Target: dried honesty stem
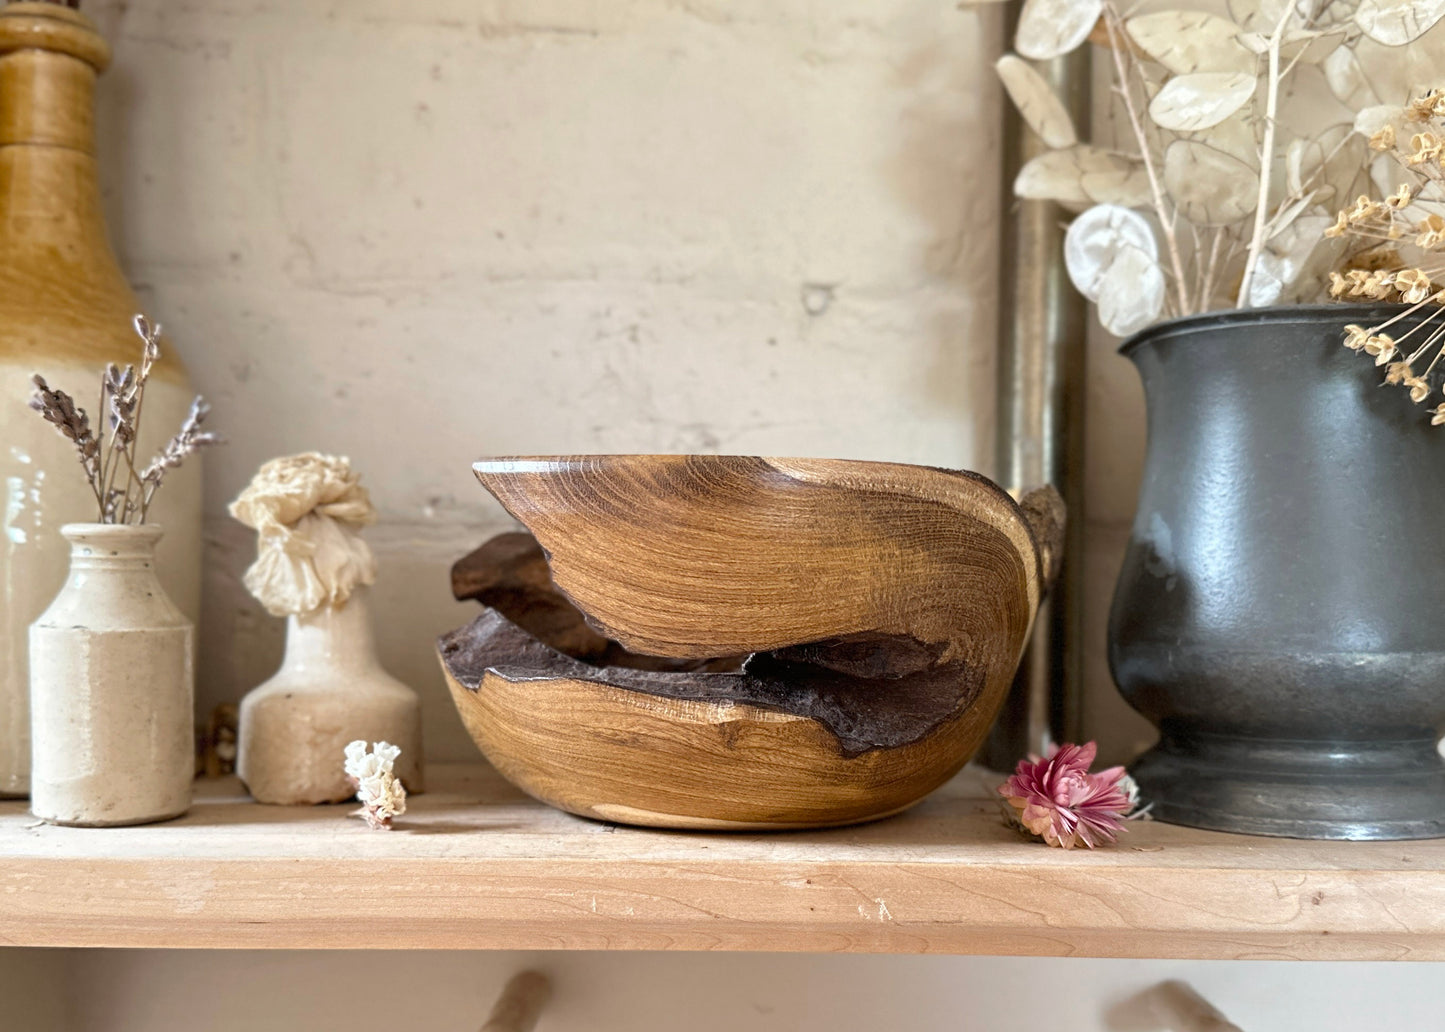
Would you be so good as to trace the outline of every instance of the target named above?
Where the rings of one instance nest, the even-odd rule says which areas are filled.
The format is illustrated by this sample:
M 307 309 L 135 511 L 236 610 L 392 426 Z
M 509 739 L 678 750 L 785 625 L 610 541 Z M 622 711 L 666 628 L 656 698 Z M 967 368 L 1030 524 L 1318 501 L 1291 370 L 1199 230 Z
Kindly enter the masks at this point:
M 1320 236 L 1334 209 L 1368 183 L 1366 142 L 1333 112 L 1361 113 L 1394 93 L 1405 99 L 1400 77 L 1438 67 L 1445 42 L 1445 0 L 1385 4 L 1376 0 L 1236 0 L 1204 10 L 1138 8 L 1121 0 L 1024 0 L 1015 40 L 1016 55 L 1005 55 L 996 69 L 1023 119 L 1048 150 L 1026 163 L 1013 186 L 1018 197 L 1054 201 L 1076 215 L 1065 245 L 1065 264 L 1076 288 L 1095 304 L 1104 327 L 1123 337 L 1162 318 L 1307 300 L 1319 295 L 1337 245 Z M 1047 61 L 1092 43 L 1111 72 L 1111 101 L 1097 141 L 1081 142 L 1064 104 L 1028 60 Z M 1417 161 L 1437 161 L 1445 136 L 1439 131 L 1417 143 Z M 1341 106 L 1317 102 L 1328 91 Z
M 220 435 L 201 429 L 210 407 L 198 395 L 180 430 L 146 467 L 137 468 L 137 452 L 146 386 L 159 355 L 160 325 L 137 313 L 132 324 L 142 343 L 141 367 L 108 365 L 102 376 L 98 407 L 105 420 L 99 437 L 94 431 L 87 415 L 66 392 L 51 388 L 39 373 L 32 377 L 35 389 L 29 405 L 74 444 L 98 508 L 98 523 L 143 523 L 166 472 L 180 466 L 185 457 L 207 446 L 224 442 Z
M 1377 367 L 1385 367 L 1385 385 L 1402 387 L 1416 404 L 1438 401 L 1430 410 L 1432 425 L 1445 425 L 1445 398 L 1439 394 L 1442 353 L 1445 349 L 1445 196 L 1445 92 L 1433 89 L 1402 107 L 1374 107 L 1362 113 L 1355 127 L 1378 157 L 1377 182 L 1394 172 L 1394 183 L 1407 178 L 1380 201 L 1363 194 L 1338 214 L 1323 236 L 1344 241 L 1349 245 L 1338 269 L 1330 273 L 1330 294 L 1333 298 L 1399 303 L 1410 307 L 1369 328 L 1352 323 L 1344 328 L 1344 346 L 1372 358 Z M 1404 331 L 1388 332 L 1404 321 Z M 1424 319 L 1408 319 L 1423 310 Z
M 345 747 L 345 773 L 357 790 L 357 799 L 363 805 L 352 814 L 363 817 L 372 830 L 391 830 L 393 817 L 404 814 L 406 809 L 406 790 L 394 772 L 394 765 L 401 752 L 399 747 L 383 741 L 375 743 L 370 753 L 365 740 L 355 740 Z

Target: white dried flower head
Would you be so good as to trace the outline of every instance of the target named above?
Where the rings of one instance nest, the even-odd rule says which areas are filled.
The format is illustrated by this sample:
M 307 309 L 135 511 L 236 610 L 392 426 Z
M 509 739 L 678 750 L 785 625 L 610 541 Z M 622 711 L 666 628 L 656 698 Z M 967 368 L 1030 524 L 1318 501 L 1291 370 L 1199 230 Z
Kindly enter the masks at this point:
M 1362 351 L 1369 336 L 1368 330 L 1357 324 L 1350 324 L 1345 327 L 1345 336 L 1344 345 L 1354 351 Z
M 1371 149 L 1382 152 L 1392 150 L 1396 142 L 1396 131 L 1392 124 L 1387 123 L 1369 137 L 1368 144 Z
M 1445 217 L 1432 213 L 1421 219 L 1415 227 L 1417 234 L 1415 241 L 1416 246 L 1426 250 L 1435 250 L 1445 243 Z
M 1386 385 L 1398 385 L 1404 383 L 1414 374 L 1408 361 L 1402 361 L 1390 364 L 1387 368 L 1385 381 Z
M 1429 131 L 1413 134 L 1410 141 L 1410 152 L 1406 158 L 1406 163 L 1411 166 L 1438 161 L 1445 143 L 1433 133 Z
M 394 768 L 394 762 L 400 756 L 401 748 L 381 740 L 373 745 L 373 754 L 377 760 L 381 770 L 390 774 Z
M 1346 275 L 1350 282 L 1349 296 L 1358 297 L 1362 296 L 1377 300 L 1384 300 L 1388 298 L 1392 290 L 1393 277 L 1391 273 L 1375 270 L 1351 269 Z
M 367 757 L 368 749 L 367 743 L 363 740 L 354 740 L 345 747 L 345 772 L 348 777 L 359 780 L 363 775 L 363 764 Z
M 394 765 L 401 752 L 400 748 L 384 741 L 375 743 L 370 753 L 364 740 L 350 742 L 345 748 L 345 772 L 357 788 L 356 797 L 362 806 L 354 814 L 362 816 L 372 829 L 390 829 L 392 818 L 405 812 L 406 790 L 394 771 Z
M 1426 300 L 1432 293 L 1430 277 L 1421 269 L 1401 269 L 1394 274 L 1393 285 L 1405 303 L 1416 304 Z
M 1408 390 L 1412 403 L 1422 404 L 1430 395 L 1431 389 L 1428 383 L 1423 377 L 1412 376 L 1404 379 L 1403 384 Z
M 1347 218 L 1352 223 L 1362 222 L 1382 214 L 1384 206 L 1363 194 L 1357 197 L 1353 206 L 1348 211 Z
M 1385 206 L 1395 210 L 1401 210 L 1409 206 L 1413 198 L 1413 190 L 1410 184 L 1406 183 L 1399 185 L 1396 191 L 1385 198 Z
M 1431 410 L 1432 413 L 1431 426 L 1437 426 L 1445 425 L 1445 402 L 1443 402 Z
M 1406 108 L 1407 117 L 1416 122 L 1429 121 L 1436 117 L 1445 116 L 1445 92 L 1438 90 L 1431 90 L 1425 94 L 1412 100 Z
M 1369 336 L 1363 346 L 1366 353 L 1375 356 L 1375 363 L 1376 367 L 1386 365 L 1397 354 L 1397 350 L 1394 339 L 1388 334 L 1379 333 Z

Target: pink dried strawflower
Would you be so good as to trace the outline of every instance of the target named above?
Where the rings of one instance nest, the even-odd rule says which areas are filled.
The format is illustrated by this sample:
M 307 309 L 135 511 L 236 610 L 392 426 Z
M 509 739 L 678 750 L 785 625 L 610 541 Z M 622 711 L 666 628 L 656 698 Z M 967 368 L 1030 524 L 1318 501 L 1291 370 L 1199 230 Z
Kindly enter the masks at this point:
M 1033 756 L 1019 762 L 1015 772 L 999 789 L 1019 823 L 1035 835 L 1042 836 L 1047 844 L 1068 849 L 1081 844 L 1090 847 L 1114 841 L 1124 826 L 1124 819 L 1134 808 L 1123 767 L 1113 767 L 1095 774 L 1088 773 L 1097 753 L 1097 744 L 1091 741 L 1082 746 L 1068 744 L 1052 747 L 1046 759 Z

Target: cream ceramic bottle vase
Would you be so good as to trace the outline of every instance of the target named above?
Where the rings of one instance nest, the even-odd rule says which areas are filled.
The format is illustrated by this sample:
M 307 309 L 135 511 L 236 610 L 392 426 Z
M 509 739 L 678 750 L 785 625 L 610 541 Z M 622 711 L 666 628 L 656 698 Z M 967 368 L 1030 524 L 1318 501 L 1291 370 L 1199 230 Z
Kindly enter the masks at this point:
M 110 55 L 105 41 L 81 13 L 50 2 L 0 5 L 0 519 L 0 795 L 26 795 L 30 764 L 26 629 L 55 597 L 66 577 L 67 549 L 59 529 L 64 524 L 99 516 L 71 444 L 27 407 L 32 373 L 72 391 L 96 383 L 107 362 L 136 362 L 140 350 L 131 323 L 140 306 L 121 273 L 107 239 L 98 186 L 93 125 L 93 88 Z M 151 517 L 167 531 L 156 562 L 165 591 L 194 621 L 200 594 L 200 478 L 193 469 L 167 482 Z M 186 415 L 193 393 L 172 347 L 164 346 L 147 391 L 140 455 L 151 455 Z
M 288 805 L 340 802 L 352 798 L 356 790 L 346 777 L 340 760 L 349 741 L 388 741 L 402 748 L 396 771 L 409 793 L 423 790 L 420 709 L 417 693 L 384 671 L 377 656 L 368 609 L 368 587 L 358 586 L 347 601 L 289 617 L 283 666 L 272 678 L 247 694 L 241 702 L 237 773 L 258 802 Z
M 94 827 L 145 823 L 177 816 L 189 808 L 194 768 L 193 669 L 193 626 L 163 591 L 156 574 L 155 551 L 163 530 L 156 525 L 70 524 L 60 531 L 71 547 L 70 573 L 60 593 L 29 630 L 32 693 L 32 813 L 51 823 Z

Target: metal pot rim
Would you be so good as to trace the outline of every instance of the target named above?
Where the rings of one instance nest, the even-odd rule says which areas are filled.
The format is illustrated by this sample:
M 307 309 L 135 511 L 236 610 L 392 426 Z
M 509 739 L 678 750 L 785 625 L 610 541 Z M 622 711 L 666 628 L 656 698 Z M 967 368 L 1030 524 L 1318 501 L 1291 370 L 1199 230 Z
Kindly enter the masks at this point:
M 1338 318 L 1342 332 L 1346 323 L 1379 321 L 1412 307 L 1406 304 L 1325 302 L 1308 304 L 1267 306 L 1254 308 L 1224 309 L 1165 320 L 1151 325 L 1125 339 L 1117 348 L 1119 354 L 1129 357 L 1131 352 L 1147 343 L 1160 343 L 1165 340 L 1208 333 L 1216 329 L 1247 324 L 1267 323 L 1280 325 L 1316 324 L 1327 319 Z M 1379 313 L 1379 319 L 1370 318 L 1371 313 Z

